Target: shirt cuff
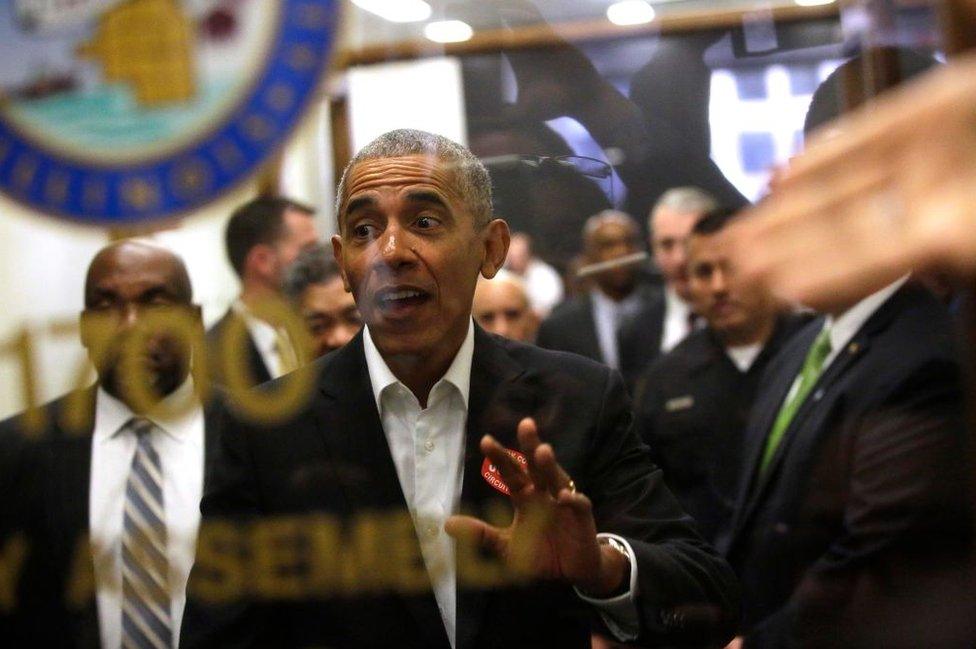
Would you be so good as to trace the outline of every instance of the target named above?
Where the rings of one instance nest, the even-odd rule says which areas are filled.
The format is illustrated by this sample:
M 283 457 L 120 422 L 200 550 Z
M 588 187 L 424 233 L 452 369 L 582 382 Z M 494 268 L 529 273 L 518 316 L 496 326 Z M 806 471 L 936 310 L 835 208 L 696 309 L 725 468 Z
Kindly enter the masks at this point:
M 607 599 L 589 598 L 578 589 L 574 589 L 579 597 L 584 601 L 595 607 L 609 630 L 619 641 L 624 642 L 636 639 L 639 634 L 640 623 L 636 599 L 638 594 L 638 583 L 637 576 L 638 570 L 636 556 L 629 542 L 624 538 L 614 534 L 600 533 L 597 538 L 612 538 L 622 544 L 626 550 L 630 564 L 629 588 L 626 593 Z

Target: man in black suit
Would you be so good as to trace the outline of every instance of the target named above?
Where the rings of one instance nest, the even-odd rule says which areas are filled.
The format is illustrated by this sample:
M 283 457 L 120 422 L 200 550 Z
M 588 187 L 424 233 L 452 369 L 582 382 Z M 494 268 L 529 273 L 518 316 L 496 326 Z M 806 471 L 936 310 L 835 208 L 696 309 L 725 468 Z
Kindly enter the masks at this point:
M 969 607 L 972 580 L 970 483 L 967 475 L 962 381 L 950 317 L 944 305 L 914 279 L 901 279 L 868 295 L 870 283 L 831 296 L 824 317 L 811 323 L 790 341 L 765 374 L 746 433 L 745 461 L 730 537 L 721 543 L 744 584 L 744 647 L 942 647 L 971 646 L 975 623 Z M 804 126 L 805 135 L 863 99 L 856 90 L 870 86 L 862 75 L 871 68 L 857 56 L 837 69 L 816 91 Z M 883 49 L 875 54 L 906 79 L 936 63 L 910 52 Z
M 296 368 L 304 360 L 300 350 L 281 322 L 271 322 L 268 311 L 288 309 L 281 296 L 286 271 L 302 251 L 313 247 L 318 241 L 312 208 L 282 197 L 259 197 L 238 208 L 229 220 L 225 235 L 227 256 L 241 283 L 241 294 L 224 315 L 206 334 L 212 375 L 218 384 L 248 387 L 266 382 Z M 234 376 L 233 362 L 238 354 L 245 355 L 246 376 Z M 235 328 L 242 336 L 233 336 Z M 234 344 L 239 339 L 242 345 Z
M 729 211 L 717 210 L 707 214 L 696 223 L 687 244 L 689 290 L 692 304 L 708 325 L 692 333 L 671 351 L 656 360 L 639 380 L 634 397 L 638 431 L 651 450 L 655 464 L 663 470 L 668 485 L 686 511 L 695 519 L 704 537 L 712 543 L 730 521 L 741 464 L 744 429 L 762 372 L 786 341 L 805 320 L 784 311 L 783 305 L 759 285 L 742 285 L 730 264 L 725 227 L 733 217 Z
M 185 599 L 184 588 L 193 560 L 201 498 L 216 444 L 215 401 L 203 408 L 190 373 L 190 350 L 171 333 L 177 330 L 202 344 L 203 327 L 185 267 L 177 256 L 152 244 L 132 240 L 113 244 L 100 251 L 90 264 L 85 287 L 85 308 L 81 317 L 81 338 L 99 374 L 95 386 L 67 395 L 36 411 L 0 423 L 0 474 L 4 497 L 0 510 L 3 545 L 23 544 L 24 558 L 8 576 L 14 587 L 12 608 L 0 614 L 4 646 L 72 647 L 175 646 Z M 179 328 L 147 330 L 159 317 L 182 323 Z
M 647 304 L 660 302 L 660 296 L 654 288 L 639 282 L 638 264 L 630 263 L 606 270 L 594 275 L 595 286 L 587 293 L 557 307 L 542 324 L 537 335 L 537 345 L 547 349 L 572 352 L 603 363 L 611 368 L 619 369 L 623 361 L 618 345 L 618 333 L 621 323 L 648 308 Z M 589 218 L 585 224 L 583 235 L 585 260 L 587 264 L 610 262 L 639 252 L 640 239 L 639 228 L 633 218 L 622 212 L 607 209 Z
M 791 340 L 767 370 L 747 429 L 744 467 L 730 537 L 724 546 L 744 585 L 744 647 L 875 647 L 960 646 L 952 624 L 937 621 L 954 619 L 939 592 L 951 584 L 970 542 L 962 386 L 948 313 L 935 297 L 904 278 L 842 309 L 809 324 Z
M 718 207 L 713 197 L 699 188 L 690 186 L 674 188 L 664 193 L 653 207 L 648 218 L 648 226 L 653 259 L 664 280 L 664 290 L 653 300 L 647 301 L 641 310 L 622 323 L 618 336 L 621 359 L 621 371 L 629 386 L 634 387 L 638 378 L 658 356 L 671 350 L 691 332 L 697 323 L 697 317 L 692 307 L 688 280 L 686 246 L 693 226 L 702 215 Z
M 332 241 L 348 289 L 353 291 L 367 326 L 351 343 L 300 371 L 317 386 L 309 402 L 290 418 L 265 428 L 230 414 L 217 479 L 201 505 L 205 522 L 227 531 L 227 525 L 283 516 L 288 531 L 280 541 L 297 550 L 280 567 L 294 577 L 278 595 L 220 602 L 205 596 L 219 590 L 219 572 L 245 586 L 226 595 L 246 596 L 254 575 L 237 578 L 225 568 L 229 556 L 202 546 L 190 590 L 191 597 L 182 637 L 185 646 L 455 647 L 589 647 L 591 618 L 600 618 L 619 639 L 674 644 L 717 644 L 727 638 L 736 609 L 735 587 L 728 570 L 701 539 L 668 492 L 632 429 L 628 403 L 619 375 L 586 359 L 542 350 L 487 334 L 471 321 L 472 297 L 479 274 L 491 278 L 503 264 L 509 238 L 506 222 L 491 219 L 490 183 L 486 170 L 468 150 L 440 136 L 405 130 L 387 133 L 363 149 L 346 168 L 337 196 L 340 232 Z M 326 557 L 294 537 L 322 520 L 341 521 L 360 533 L 342 537 Z M 388 535 L 363 535 L 363 516 L 377 512 L 402 512 L 409 528 L 399 543 Z M 519 582 L 485 582 L 471 566 L 481 556 L 526 568 Z M 354 571 L 345 584 L 360 586 L 359 594 L 326 589 L 314 574 Z M 380 563 L 357 573 L 351 562 L 379 553 Z M 400 588 L 368 588 L 393 573 L 401 577 Z M 476 517 L 493 510 L 492 525 Z M 244 559 L 235 566 L 246 571 L 254 562 Z

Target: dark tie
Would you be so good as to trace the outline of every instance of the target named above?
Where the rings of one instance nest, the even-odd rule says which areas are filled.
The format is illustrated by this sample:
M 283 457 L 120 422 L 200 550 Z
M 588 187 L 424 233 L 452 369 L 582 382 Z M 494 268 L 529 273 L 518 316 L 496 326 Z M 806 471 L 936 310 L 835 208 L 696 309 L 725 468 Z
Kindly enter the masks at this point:
M 136 436 L 137 446 L 126 486 L 122 548 L 123 599 L 122 612 L 122 644 L 123 648 L 154 649 L 172 649 L 173 637 L 169 583 L 169 571 L 163 490 L 162 467 L 159 456 L 152 445 L 151 434 L 156 425 L 146 419 L 132 418 L 126 426 Z

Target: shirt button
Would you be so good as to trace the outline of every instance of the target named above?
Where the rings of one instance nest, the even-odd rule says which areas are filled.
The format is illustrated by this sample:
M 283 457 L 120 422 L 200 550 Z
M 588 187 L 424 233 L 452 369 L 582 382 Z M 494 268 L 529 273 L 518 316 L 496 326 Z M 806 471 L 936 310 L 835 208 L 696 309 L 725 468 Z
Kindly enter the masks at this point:
M 428 440 L 424 443 L 424 448 L 428 453 L 433 451 L 435 447 L 434 441 Z
M 428 539 L 433 539 L 437 537 L 439 531 L 437 525 L 431 523 L 426 526 L 424 530 L 425 534 Z

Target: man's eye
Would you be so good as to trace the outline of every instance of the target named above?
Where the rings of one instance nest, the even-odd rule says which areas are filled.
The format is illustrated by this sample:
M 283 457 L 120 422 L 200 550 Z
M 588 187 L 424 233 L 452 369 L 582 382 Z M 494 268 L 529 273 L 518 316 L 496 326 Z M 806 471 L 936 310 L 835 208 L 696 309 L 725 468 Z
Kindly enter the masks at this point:
M 422 229 L 429 229 L 434 227 L 438 224 L 438 220 L 430 216 L 420 216 L 416 222 L 417 226 Z
M 353 233 L 355 237 L 362 238 L 367 238 L 371 235 L 373 230 L 371 225 L 367 224 L 359 224 L 353 227 Z

